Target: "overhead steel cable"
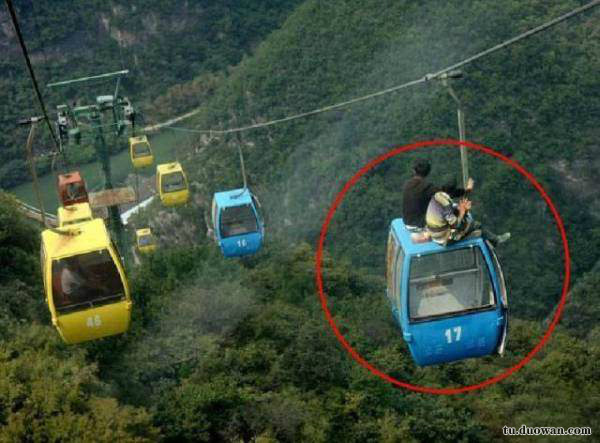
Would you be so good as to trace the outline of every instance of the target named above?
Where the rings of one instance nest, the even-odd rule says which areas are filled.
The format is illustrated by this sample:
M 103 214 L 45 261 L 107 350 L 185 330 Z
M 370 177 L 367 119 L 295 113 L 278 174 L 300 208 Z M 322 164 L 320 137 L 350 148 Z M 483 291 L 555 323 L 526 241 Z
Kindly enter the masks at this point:
M 160 126 L 170 130 L 199 133 L 219 135 L 239 132 L 266 127 L 303 118 L 337 109 L 384 95 L 396 92 L 400 90 L 438 78 L 442 75 L 472 62 L 490 54 L 514 44 L 522 40 L 545 30 L 594 7 L 600 5 L 600 0 L 594 0 L 580 7 L 514 37 L 445 68 L 433 73 L 427 74 L 420 78 L 406 83 L 375 92 L 370 94 L 309 111 L 292 115 L 285 117 L 251 125 L 223 130 L 213 129 L 198 129 L 179 127 L 168 125 Z
M 60 151 L 60 146 L 57 138 L 47 113 L 44 101 L 39 88 L 35 74 L 32 67 L 27 48 L 26 48 L 14 8 L 11 0 L 5 0 L 12 22 L 16 34 L 25 60 L 34 89 L 46 123 L 56 147 L 57 151 Z
M 394 92 L 427 81 L 425 77 L 370 94 L 310 111 L 266 122 L 241 127 L 222 130 L 213 130 L 215 129 L 202 130 L 170 126 L 164 126 L 168 129 L 201 133 L 218 134 L 218 135 L 238 132 L 270 126 L 326 112 L 347 106 L 359 102 L 371 99 L 376 97 Z

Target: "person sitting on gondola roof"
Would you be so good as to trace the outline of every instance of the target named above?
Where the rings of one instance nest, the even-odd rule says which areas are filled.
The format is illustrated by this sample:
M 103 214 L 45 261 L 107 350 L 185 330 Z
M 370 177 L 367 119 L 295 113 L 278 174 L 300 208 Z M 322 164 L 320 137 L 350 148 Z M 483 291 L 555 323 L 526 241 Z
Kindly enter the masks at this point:
M 453 198 L 461 197 L 473 189 L 473 180 L 470 178 L 466 189 L 456 187 L 456 184 L 448 184 L 444 186 L 437 186 L 427 181 L 426 178 L 429 174 L 431 169 L 431 165 L 429 161 L 424 159 L 417 159 L 413 166 L 415 175 L 410 179 L 406 183 L 403 190 L 403 220 L 408 230 L 414 230 L 425 227 L 425 217 L 429 202 L 436 192 L 441 191 L 445 192 Z
M 501 235 L 497 235 L 487 230 L 482 228 L 481 223 L 474 220 L 469 211 L 471 208 L 471 201 L 465 198 L 461 198 L 458 203 L 454 202 L 450 195 L 440 190 L 434 194 L 429 203 L 426 214 L 426 226 L 432 240 L 435 242 L 444 246 L 460 240 L 471 234 L 480 234 L 484 238 L 490 241 L 494 247 L 498 244 L 507 241 L 510 237 L 510 233 L 507 232 Z

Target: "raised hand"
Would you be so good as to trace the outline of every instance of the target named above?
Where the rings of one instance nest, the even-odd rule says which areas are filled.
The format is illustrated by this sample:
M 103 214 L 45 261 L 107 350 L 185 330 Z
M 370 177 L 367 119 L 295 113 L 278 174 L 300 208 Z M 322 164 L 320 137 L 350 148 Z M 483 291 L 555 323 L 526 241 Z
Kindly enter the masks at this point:
M 469 177 L 465 190 L 468 191 L 472 191 L 474 186 L 474 181 L 473 179 Z

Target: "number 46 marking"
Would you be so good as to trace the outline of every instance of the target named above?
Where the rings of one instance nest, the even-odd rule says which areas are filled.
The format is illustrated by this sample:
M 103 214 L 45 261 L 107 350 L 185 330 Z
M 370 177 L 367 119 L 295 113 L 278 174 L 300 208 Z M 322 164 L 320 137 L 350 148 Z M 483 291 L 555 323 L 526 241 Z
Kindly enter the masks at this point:
M 454 332 L 455 336 L 454 341 L 456 342 L 460 341 L 461 335 L 461 326 L 457 326 L 457 327 L 452 328 L 452 330 L 449 328 L 445 330 L 445 334 L 447 341 L 447 343 L 452 343 L 452 331 Z
M 86 322 L 87 327 L 93 328 L 94 327 L 98 327 L 102 325 L 101 319 L 99 315 L 95 315 L 94 317 L 87 317 Z

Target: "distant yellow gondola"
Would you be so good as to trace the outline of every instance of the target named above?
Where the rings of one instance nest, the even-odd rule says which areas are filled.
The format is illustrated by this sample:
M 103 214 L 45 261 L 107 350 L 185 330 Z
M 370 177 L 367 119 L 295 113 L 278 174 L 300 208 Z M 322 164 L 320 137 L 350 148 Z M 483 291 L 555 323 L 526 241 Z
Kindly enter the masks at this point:
M 48 229 L 42 232 L 41 252 L 41 261 L 43 280 L 47 303 L 51 314 L 52 322 L 65 342 L 72 344 L 127 332 L 130 323 L 132 304 L 127 279 L 117 250 L 110 238 L 103 220 L 94 219 L 55 229 Z
M 150 253 L 156 251 L 156 241 L 150 229 L 151 228 L 144 228 L 136 230 L 136 239 L 137 249 L 142 253 Z
M 75 224 L 87 221 L 91 221 L 93 219 L 91 207 L 90 207 L 89 203 L 77 203 L 69 206 L 63 207 L 58 207 L 57 213 L 58 223 L 59 227 L 64 227 Z
M 154 159 L 152 151 L 146 135 L 142 135 L 135 137 L 130 137 L 129 139 L 130 155 L 134 168 L 139 168 L 146 167 L 152 165 Z
M 164 206 L 173 206 L 183 204 L 187 202 L 189 197 L 189 188 L 186 176 L 179 162 L 170 163 L 157 165 L 156 177 L 157 191 Z

